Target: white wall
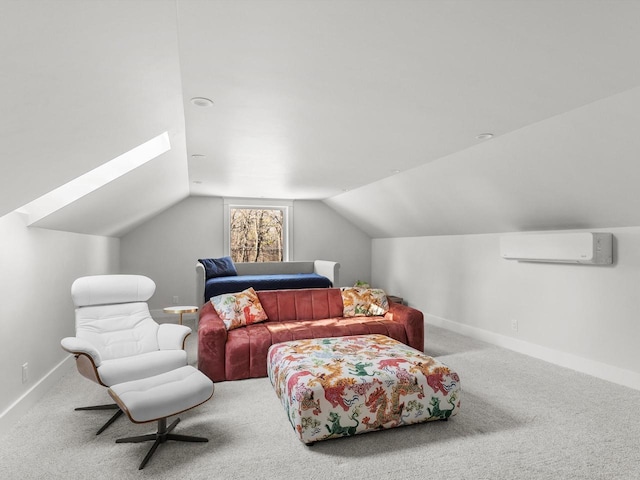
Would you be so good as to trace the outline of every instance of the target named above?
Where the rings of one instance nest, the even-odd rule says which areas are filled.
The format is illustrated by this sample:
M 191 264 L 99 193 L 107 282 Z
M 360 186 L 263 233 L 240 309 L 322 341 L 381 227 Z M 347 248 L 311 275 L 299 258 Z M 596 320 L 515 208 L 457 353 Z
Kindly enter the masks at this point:
M 223 256 L 223 199 L 211 197 L 188 197 L 125 235 L 121 239 L 121 272 L 146 275 L 156 282 L 156 293 L 149 302 L 150 308 L 155 310 L 172 305 L 172 296 L 179 296 L 179 304 L 195 305 L 195 265 L 198 258 L 217 257 Z
M 2 343 L 0 357 L 0 431 L 4 431 L 22 413 L 37 401 L 47 389 L 73 363 L 68 361 L 71 357 L 59 347 L 61 338 L 74 334 L 74 309 L 70 293 L 71 284 L 78 277 L 92 274 L 117 273 L 119 258 L 119 239 L 78 234 L 26 227 L 22 216 L 14 212 L 0 218 L 0 262 L 1 268 L 0 287 L 3 297 L 0 303 L 0 338 Z M 22 384 L 22 366 L 28 362 L 29 382 Z
M 605 229 L 614 234 L 614 265 L 600 266 L 517 262 L 502 259 L 499 254 L 499 234 L 417 237 L 374 239 L 372 243 L 372 269 L 374 282 L 394 294 L 403 296 L 408 303 L 424 312 L 427 321 L 469 335 L 610 380 L 640 389 L 640 350 L 636 347 L 640 332 L 640 298 L 638 287 L 640 283 L 640 227 Z M 511 330 L 511 319 L 518 320 L 518 331 Z
M 339 286 L 346 286 L 353 285 L 356 280 L 371 280 L 371 240 L 369 236 L 322 202 L 318 201 L 296 201 L 294 205 L 294 250 L 295 260 L 313 260 L 318 259 L 338 261 L 341 266 L 339 272 Z
M 168 209 L 121 238 L 121 273 L 139 273 L 153 278 L 157 285 L 156 293 L 149 303 L 152 309 L 159 310 L 172 304 L 172 296 L 179 296 L 179 304 L 195 304 L 195 264 L 198 258 L 220 257 L 224 255 L 224 203 L 221 197 L 190 197 Z M 340 284 L 351 284 L 357 279 L 368 279 L 370 275 L 371 247 L 370 237 L 319 201 L 295 201 L 293 209 L 293 260 L 312 260 L 317 259 L 334 260 L 340 262 Z

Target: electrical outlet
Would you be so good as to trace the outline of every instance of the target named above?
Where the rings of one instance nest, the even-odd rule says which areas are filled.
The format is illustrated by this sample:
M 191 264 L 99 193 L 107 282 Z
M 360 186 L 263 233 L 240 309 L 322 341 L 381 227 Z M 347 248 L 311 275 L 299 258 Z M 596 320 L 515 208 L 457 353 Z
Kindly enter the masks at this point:
M 28 379 L 28 362 L 22 365 L 22 384 L 27 383 Z
M 515 332 L 519 331 L 518 330 L 518 320 L 516 319 L 511 319 L 511 329 Z
M 173 296 L 172 300 L 173 304 L 174 305 L 178 305 L 179 301 L 179 297 L 177 296 Z

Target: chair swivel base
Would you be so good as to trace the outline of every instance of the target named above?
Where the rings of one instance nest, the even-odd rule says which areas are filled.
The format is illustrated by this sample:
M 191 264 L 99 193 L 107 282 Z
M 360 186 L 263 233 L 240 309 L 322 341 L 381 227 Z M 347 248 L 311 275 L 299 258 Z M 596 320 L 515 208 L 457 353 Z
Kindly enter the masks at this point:
M 158 419 L 158 431 L 154 434 L 150 434 L 139 436 L 124 438 L 116 440 L 116 443 L 139 443 L 147 441 L 154 441 L 154 443 L 140 465 L 139 470 L 143 469 L 157 449 L 160 444 L 170 440 L 188 442 L 208 442 L 207 438 L 201 437 L 181 435 L 171 433 L 172 431 L 180 421 L 178 417 L 168 428 L 166 422 L 166 418 Z
M 138 468 L 143 469 L 160 444 L 170 440 L 192 442 L 209 442 L 206 438 L 181 435 L 171 433 L 179 421 L 179 417 L 167 428 L 167 418 L 168 418 L 196 407 L 207 401 L 212 397 L 214 390 L 214 384 L 208 377 L 194 367 L 188 365 L 174 370 L 150 377 L 111 386 L 107 391 L 133 423 L 144 423 L 157 421 L 158 428 L 155 434 L 118 439 L 115 443 L 136 443 L 148 441 L 154 441 L 153 445 Z
M 111 418 L 97 431 L 96 435 L 100 434 L 120 417 L 124 413 L 117 404 L 106 404 L 108 405 L 103 405 L 84 407 L 80 407 L 73 409 L 76 411 L 87 411 L 110 410 L 117 410 Z

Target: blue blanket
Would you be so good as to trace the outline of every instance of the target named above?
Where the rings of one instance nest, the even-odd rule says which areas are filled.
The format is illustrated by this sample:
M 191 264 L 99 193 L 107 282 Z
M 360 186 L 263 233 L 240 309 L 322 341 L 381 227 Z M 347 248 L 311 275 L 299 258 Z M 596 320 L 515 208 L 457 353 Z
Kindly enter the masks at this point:
M 226 293 L 234 293 L 239 292 L 251 287 L 257 290 L 301 289 L 306 288 L 329 288 L 333 286 L 331 281 L 326 277 L 313 273 L 301 273 L 297 274 L 252 275 L 246 275 L 219 277 L 207 279 L 205 285 L 205 302 L 214 296 Z

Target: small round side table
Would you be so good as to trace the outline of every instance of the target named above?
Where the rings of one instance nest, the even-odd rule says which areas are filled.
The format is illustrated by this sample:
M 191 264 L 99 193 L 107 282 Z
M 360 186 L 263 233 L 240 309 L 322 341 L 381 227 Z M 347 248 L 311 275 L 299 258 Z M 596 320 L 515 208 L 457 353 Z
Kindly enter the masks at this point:
M 167 313 L 179 314 L 179 324 L 182 325 L 183 323 L 183 314 L 188 313 L 194 313 L 198 311 L 198 307 L 194 306 L 173 306 L 169 307 L 166 307 L 162 310 Z

